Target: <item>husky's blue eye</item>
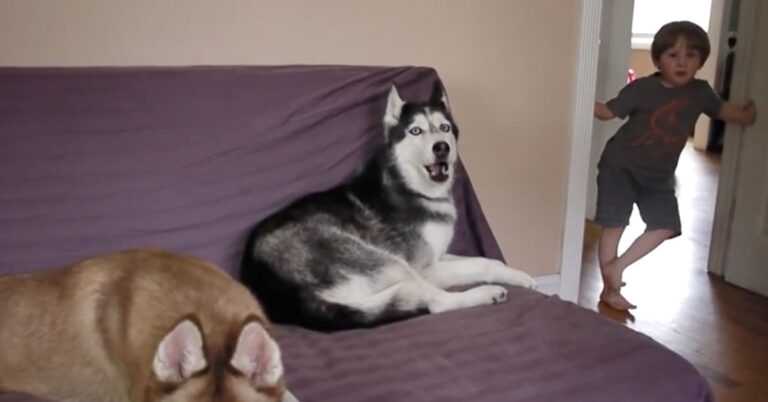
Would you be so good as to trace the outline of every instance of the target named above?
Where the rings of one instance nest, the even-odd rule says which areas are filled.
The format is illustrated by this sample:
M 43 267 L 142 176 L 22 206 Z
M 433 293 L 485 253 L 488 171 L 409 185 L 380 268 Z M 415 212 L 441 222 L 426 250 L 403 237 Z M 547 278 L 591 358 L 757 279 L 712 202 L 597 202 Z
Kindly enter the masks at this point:
M 443 132 L 447 133 L 451 131 L 451 126 L 447 123 L 443 123 L 439 125 L 439 130 Z
M 422 133 L 422 129 L 419 127 L 413 127 L 409 129 L 408 132 L 413 135 L 419 135 Z

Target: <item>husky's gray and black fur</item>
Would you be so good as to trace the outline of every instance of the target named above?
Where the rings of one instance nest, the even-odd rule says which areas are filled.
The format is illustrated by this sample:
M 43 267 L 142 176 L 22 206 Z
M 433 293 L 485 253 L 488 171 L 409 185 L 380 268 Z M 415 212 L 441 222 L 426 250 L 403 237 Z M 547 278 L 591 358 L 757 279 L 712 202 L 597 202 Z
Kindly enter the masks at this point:
M 442 87 L 436 85 L 430 101 L 423 103 L 403 102 L 394 86 L 389 93 L 384 120 L 385 143 L 360 174 L 341 186 L 302 198 L 256 225 L 249 237 L 242 264 L 242 279 L 258 296 L 269 316 L 275 322 L 297 324 L 314 329 L 331 330 L 370 326 L 423 313 L 432 313 L 505 301 L 508 293 L 503 286 L 481 285 L 462 292 L 450 292 L 445 289 L 464 285 L 490 282 L 511 285 L 533 286 L 534 280 L 522 271 L 511 269 L 499 261 L 483 258 L 470 258 L 445 255 L 453 234 L 456 212 L 451 192 L 457 158 L 458 129 L 452 117 Z

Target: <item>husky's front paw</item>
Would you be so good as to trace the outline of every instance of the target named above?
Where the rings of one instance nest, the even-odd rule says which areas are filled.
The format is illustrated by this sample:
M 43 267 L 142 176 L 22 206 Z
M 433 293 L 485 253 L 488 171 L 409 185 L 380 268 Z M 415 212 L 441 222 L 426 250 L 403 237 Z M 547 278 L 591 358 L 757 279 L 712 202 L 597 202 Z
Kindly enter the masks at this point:
M 497 304 L 505 302 L 507 299 L 507 289 L 501 286 L 493 285 L 485 285 L 472 289 L 482 294 L 486 304 Z
M 519 286 L 531 289 L 536 289 L 537 284 L 535 279 L 528 274 L 522 271 L 516 271 L 517 281 L 517 286 Z
M 533 289 L 536 287 L 536 283 L 535 279 L 525 272 L 521 270 L 510 267 L 499 261 L 494 261 L 492 267 L 492 271 L 494 274 L 493 282 L 503 283 L 504 284 L 514 286 L 519 286 Z
M 462 292 L 449 292 L 441 294 L 431 302 L 428 307 L 431 313 L 436 313 L 463 308 L 503 303 L 507 300 L 507 289 L 501 286 L 495 285 L 481 285 Z
M 498 304 L 507 301 L 507 291 L 505 288 L 501 288 L 501 289 L 497 291 L 495 295 L 492 296 L 491 301 L 492 299 L 492 304 Z

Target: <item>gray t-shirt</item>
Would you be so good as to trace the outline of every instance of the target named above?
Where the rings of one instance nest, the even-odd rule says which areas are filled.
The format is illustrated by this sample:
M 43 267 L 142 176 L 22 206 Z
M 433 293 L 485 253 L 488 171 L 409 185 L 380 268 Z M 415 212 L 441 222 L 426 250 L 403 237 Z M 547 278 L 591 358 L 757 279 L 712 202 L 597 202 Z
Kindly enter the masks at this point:
M 636 80 L 624 87 L 616 97 L 607 102 L 607 107 L 619 118 L 630 117 L 605 146 L 600 162 L 600 166 L 622 167 L 631 169 L 640 174 L 654 176 L 672 176 L 677 165 L 679 156 L 695 126 L 695 122 L 702 112 L 713 118 L 718 115 L 722 102 L 706 80 L 694 79 L 683 87 L 669 88 L 662 84 L 660 76 L 656 73 Z

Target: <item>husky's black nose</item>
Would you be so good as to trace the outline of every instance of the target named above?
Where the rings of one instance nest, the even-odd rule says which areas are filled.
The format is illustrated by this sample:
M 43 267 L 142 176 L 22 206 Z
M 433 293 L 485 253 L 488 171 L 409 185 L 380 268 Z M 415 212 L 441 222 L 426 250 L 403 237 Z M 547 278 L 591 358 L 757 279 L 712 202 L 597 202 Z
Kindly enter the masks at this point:
M 444 141 L 439 141 L 433 145 L 433 152 L 437 158 L 437 159 L 442 160 L 447 159 L 450 151 L 450 147 L 448 143 Z

